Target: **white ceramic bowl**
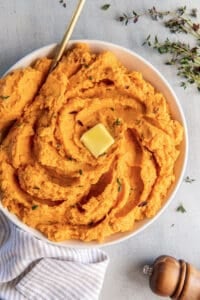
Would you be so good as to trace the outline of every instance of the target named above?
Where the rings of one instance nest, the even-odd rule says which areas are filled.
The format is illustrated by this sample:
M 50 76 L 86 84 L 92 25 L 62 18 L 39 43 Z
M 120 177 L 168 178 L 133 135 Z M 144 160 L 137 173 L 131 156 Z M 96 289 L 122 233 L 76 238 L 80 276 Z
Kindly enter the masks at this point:
M 175 167 L 176 181 L 171 187 L 165 200 L 161 208 L 155 216 L 151 219 L 147 219 L 136 223 L 133 231 L 129 232 L 115 234 L 108 238 L 102 243 L 92 242 L 86 243 L 79 241 L 66 241 L 58 243 L 54 243 L 50 241 L 38 231 L 29 227 L 20 221 L 16 216 L 11 213 L 0 204 L 0 208 L 9 219 L 18 226 L 38 238 L 54 244 L 69 247 L 83 248 L 90 247 L 100 247 L 114 244 L 134 236 L 143 230 L 158 218 L 171 201 L 175 195 L 183 179 L 184 172 L 186 165 L 188 153 L 188 138 L 186 122 L 182 109 L 175 94 L 164 77 L 148 62 L 143 58 L 131 51 L 117 45 L 101 41 L 91 40 L 74 40 L 69 43 L 69 45 L 79 42 L 84 42 L 88 44 L 93 52 L 100 52 L 105 50 L 109 50 L 116 54 L 118 58 L 128 69 L 140 71 L 146 80 L 150 82 L 155 88 L 164 94 L 170 106 L 173 118 L 179 121 L 184 126 L 184 139 L 181 145 L 181 153 L 176 163 Z M 6 74 L 15 69 L 28 66 L 29 65 L 38 58 L 46 56 L 52 56 L 55 48 L 56 44 L 52 44 L 34 51 L 20 60 L 8 70 Z

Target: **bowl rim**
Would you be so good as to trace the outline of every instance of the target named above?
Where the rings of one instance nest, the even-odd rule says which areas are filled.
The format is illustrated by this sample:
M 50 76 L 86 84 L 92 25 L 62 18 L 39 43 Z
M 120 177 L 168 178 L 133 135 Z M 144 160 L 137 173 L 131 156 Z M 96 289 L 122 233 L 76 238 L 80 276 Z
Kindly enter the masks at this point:
M 31 227 L 23 223 L 18 217 L 19 223 L 14 220 L 15 215 L 7 210 L 9 209 L 3 207 L 3 206 L 0 200 L 0 210 L 8 217 L 10 221 L 21 229 L 39 239 L 42 241 L 58 246 L 70 248 L 101 248 L 114 245 L 122 242 L 126 240 L 135 236 L 140 233 L 148 227 L 159 218 L 161 214 L 165 211 L 174 198 L 182 182 L 186 167 L 188 159 L 189 146 L 188 139 L 188 130 L 185 116 L 181 105 L 177 96 L 165 77 L 161 74 L 162 73 L 148 61 L 144 58 L 135 52 L 124 47 L 116 44 L 101 40 L 79 39 L 74 40 L 70 40 L 67 47 L 77 43 L 86 43 L 90 45 L 95 44 L 101 47 L 114 48 L 135 57 L 136 59 L 140 61 L 149 68 L 153 70 L 161 80 L 167 89 L 171 94 L 174 101 L 178 109 L 181 119 L 182 125 L 184 129 L 184 155 L 180 173 L 179 177 L 171 194 L 156 214 L 156 215 L 146 221 L 147 222 L 140 227 L 132 231 L 126 232 L 126 235 L 115 240 L 100 243 L 95 241 L 91 242 L 77 241 L 78 244 L 70 245 L 70 240 L 65 241 L 61 242 L 53 242 L 49 240 L 45 237 L 43 239 L 34 233 L 29 231 Z M 6 75 L 17 68 L 24 63 L 24 61 L 43 56 L 42 53 L 47 52 L 53 51 L 57 45 L 56 43 L 52 43 L 32 51 L 20 59 L 14 64 L 4 73 L 2 77 Z M 69 242 L 69 244 L 62 244 L 65 242 Z M 35 230 L 40 233 L 36 228 Z

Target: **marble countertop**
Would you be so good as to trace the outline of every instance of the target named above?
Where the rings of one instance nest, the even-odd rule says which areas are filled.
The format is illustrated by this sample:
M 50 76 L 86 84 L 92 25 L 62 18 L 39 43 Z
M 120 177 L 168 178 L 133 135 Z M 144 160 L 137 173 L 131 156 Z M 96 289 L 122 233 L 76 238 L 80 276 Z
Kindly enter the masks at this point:
M 159 255 L 166 254 L 187 260 L 200 268 L 200 203 L 199 199 L 200 187 L 200 161 L 199 157 L 200 143 L 199 127 L 200 123 L 200 94 L 193 86 L 185 90 L 180 87 L 180 80 L 176 75 L 176 69 L 164 64 L 165 58 L 149 48 L 141 45 L 148 34 L 157 35 L 163 40 L 170 34 L 164 26 L 145 17 L 139 22 L 125 26 L 115 19 L 123 12 L 128 12 L 133 10 L 140 11 L 150 8 L 154 5 L 162 10 L 175 8 L 186 5 L 190 8 L 196 7 L 200 9 L 200 4 L 199 0 L 188 1 L 172 0 L 161 1 L 157 0 L 107 0 L 87 0 L 86 4 L 72 37 L 74 39 L 97 39 L 116 43 L 134 51 L 151 62 L 165 77 L 173 88 L 179 99 L 185 114 L 189 132 L 189 158 L 185 176 L 189 176 L 196 179 L 192 184 L 183 182 L 178 192 L 172 202 L 161 216 L 145 230 L 136 236 L 116 245 L 104 248 L 110 257 L 110 262 L 101 295 L 99 300 L 122 300 L 126 299 L 147 300 L 164 299 L 154 296 L 148 286 L 148 280 L 142 273 L 142 267 L 146 262 L 151 262 Z M 0 0 L 0 76 L 4 73 L 12 64 L 25 55 L 35 49 L 60 40 L 77 1 L 66 0 L 66 9 L 56 0 Z M 181 202 L 187 211 L 183 214 L 176 211 L 177 207 Z M 106 12 L 99 8 L 106 3 L 112 4 Z M 181 38 L 187 41 L 188 37 L 181 34 Z M 172 37 L 178 39 L 177 34 Z

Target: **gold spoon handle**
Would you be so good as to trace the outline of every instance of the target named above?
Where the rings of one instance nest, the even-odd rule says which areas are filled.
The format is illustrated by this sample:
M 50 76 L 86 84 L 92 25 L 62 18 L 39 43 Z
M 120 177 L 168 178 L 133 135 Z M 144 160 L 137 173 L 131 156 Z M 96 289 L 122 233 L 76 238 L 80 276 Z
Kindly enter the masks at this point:
M 79 17 L 83 7 L 86 0 L 79 0 L 79 2 L 75 11 L 73 15 L 65 33 L 62 40 L 57 49 L 56 54 L 53 60 L 50 68 L 49 73 L 55 68 L 57 64 L 60 60 L 62 56 L 64 51 L 73 31 Z

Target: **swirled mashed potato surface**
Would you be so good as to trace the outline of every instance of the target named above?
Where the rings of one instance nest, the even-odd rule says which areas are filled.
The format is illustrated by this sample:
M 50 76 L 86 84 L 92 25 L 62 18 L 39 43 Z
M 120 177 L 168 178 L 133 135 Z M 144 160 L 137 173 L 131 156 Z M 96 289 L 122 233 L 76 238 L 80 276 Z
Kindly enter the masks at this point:
M 48 58 L 41 59 L 32 67 L 14 71 L 0 80 L 0 128 L 4 129 L 10 122 L 15 121 L 1 145 L 0 156 L 1 201 L 8 210 L 16 215 L 26 224 L 40 231 L 52 241 L 61 241 L 71 239 L 78 239 L 86 241 L 96 240 L 101 241 L 114 233 L 132 230 L 136 221 L 153 217 L 161 207 L 169 188 L 175 180 L 174 167 L 179 154 L 179 146 L 183 138 L 183 129 L 179 122 L 171 118 L 168 105 L 163 95 L 155 90 L 153 86 L 144 80 L 141 73 L 127 70 L 110 51 L 98 54 L 92 53 L 86 44 L 78 44 L 68 51 L 59 64 L 42 84 L 51 62 Z M 81 141 L 81 136 L 98 123 L 102 123 L 115 141 L 104 154 L 95 158 Z

